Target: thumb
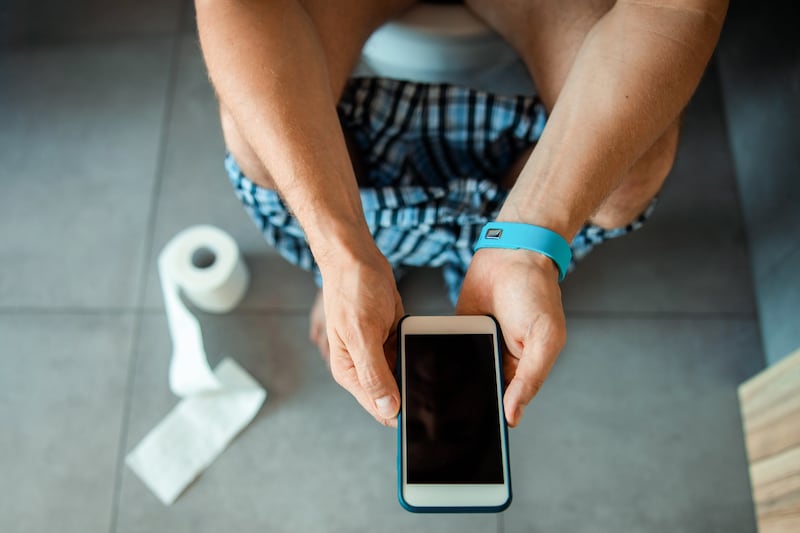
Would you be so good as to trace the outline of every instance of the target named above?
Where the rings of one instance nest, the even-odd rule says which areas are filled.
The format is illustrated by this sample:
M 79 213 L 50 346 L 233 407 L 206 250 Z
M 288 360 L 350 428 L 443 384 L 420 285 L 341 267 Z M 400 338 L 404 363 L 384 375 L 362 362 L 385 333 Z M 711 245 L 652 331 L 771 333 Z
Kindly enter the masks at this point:
M 521 359 L 517 367 L 515 375 L 506 389 L 504 397 L 504 407 L 508 424 L 512 427 L 516 427 L 520 422 L 526 406 L 542 387 L 549 368 L 544 368 L 529 357 Z
M 564 343 L 562 339 L 532 338 L 530 334 L 527 338 L 513 378 L 506 389 L 504 396 L 504 406 L 508 423 L 511 427 L 515 427 L 520 422 L 525 408 L 542 387 Z
M 357 378 L 360 386 L 363 404 L 373 415 L 377 414 L 384 419 L 391 419 L 397 416 L 399 409 L 399 391 L 393 374 L 385 357 L 382 345 L 374 345 L 351 354 L 356 371 Z

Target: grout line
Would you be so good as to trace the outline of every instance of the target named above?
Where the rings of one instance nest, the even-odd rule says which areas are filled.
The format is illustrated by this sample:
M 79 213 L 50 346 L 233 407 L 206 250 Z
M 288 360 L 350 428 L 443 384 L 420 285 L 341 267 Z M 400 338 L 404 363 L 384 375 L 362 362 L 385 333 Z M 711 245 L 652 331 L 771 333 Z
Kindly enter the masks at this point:
M 504 516 L 502 513 L 498 513 L 497 516 L 497 533 L 504 533 L 505 529 L 504 524 Z
M 758 320 L 757 312 L 718 311 L 668 311 L 596 310 L 565 309 L 566 318 L 587 319 L 666 320 Z M 159 315 L 164 313 L 164 308 L 155 306 L 105 307 L 83 307 L 75 306 L 53 307 L 19 306 L 0 307 L 0 315 L 18 314 L 37 315 L 60 315 L 64 314 L 93 316 L 94 315 L 117 315 L 121 316 L 137 313 L 143 315 Z M 242 308 L 217 316 L 283 316 L 290 317 L 307 316 L 309 308 L 276 308 Z M 450 315 L 453 311 L 434 308 L 427 309 L 421 308 L 414 310 L 413 314 L 420 315 L 430 314 L 437 315 Z
M 77 315 L 124 315 L 136 313 L 137 309 L 134 307 L 84 307 L 74 306 L 52 307 L 22 306 L 10 306 L 6 307 L 0 307 L 0 315 L 22 314 L 31 315 L 58 315 L 62 314 Z
M 122 33 L 114 33 L 92 36 L 70 36 L 43 38 L 35 38 L 0 45 L 0 53 L 20 53 L 46 51 L 52 49 L 62 49 L 74 47 L 81 47 L 99 45 L 124 44 L 134 44 L 146 41 L 163 40 L 168 41 L 175 37 L 176 33 L 171 30 L 124 34 Z M 178 34 L 184 35 L 179 29 Z
M 307 317 L 310 310 L 310 305 L 308 309 L 248 309 L 236 310 L 221 316 L 261 316 L 268 317 L 272 316 L 289 317 Z M 163 309 L 159 309 L 158 312 L 163 313 Z
M 0 316 L 5 315 L 83 315 L 87 316 L 102 315 L 114 315 L 121 316 L 138 313 L 144 315 L 164 314 L 164 308 L 151 306 L 109 307 L 79 307 L 75 306 L 53 307 L 19 306 L 0 307 Z M 238 309 L 215 316 L 248 316 L 252 315 L 259 316 L 304 316 L 309 313 L 310 305 L 308 309 L 301 309 L 293 308 L 289 309 L 277 308 L 248 308 Z
M 138 357 L 139 343 L 144 312 L 141 305 L 145 298 L 148 275 L 152 258 L 152 249 L 154 241 L 159 198 L 162 187 L 169 134 L 177 86 L 177 81 L 183 38 L 183 33 L 179 29 L 173 33 L 165 93 L 165 101 L 159 138 L 159 150 L 156 163 L 155 175 L 150 197 L 149 210 L 144 234 L 143 253 L 139 276 L 139 288 L 136 301 L 136 310 L 132 331 L 132 339 L 130 348 L 123 406 L 117 450 L 117 459 L 115 467 L 111 509 L 109 523 L 109 533 L 115 533 L 118 524 L 121 484 L 123 474 L 125 453 Z M 179 10 L 179 17 L 183 17 L 186 4 L 182 3 Z
M 757 313 L 753 311 L 744 312 L 728 311 L 721 312 L 707 311 L 692 311 L 688 312 L 678 311 L 628 311 L 576 310 L 564 309 L 566 319 L 602 319 L 649 320 L 706 320 L 710 321 L 717 320 L 757 320 Z
M 169 40 L 176 37 L 192 36 L 195 25 L 186 23 L 187 10 L 191 8 L 191 0 L 183 0 L 177 4 L 178 17 L 173 28 L 161 30 L 126 31 L 114 31 L 107 33 L 76 35 L 63 34 L 54 36 L 41 34 L 27 37 L 23 36 L 5 43 L 0 42 L 0 53 L 8 53 L 34 51 L 57 47 L 96 45 L 124 43 L 134 43 L 138 41 L 160 39 Z

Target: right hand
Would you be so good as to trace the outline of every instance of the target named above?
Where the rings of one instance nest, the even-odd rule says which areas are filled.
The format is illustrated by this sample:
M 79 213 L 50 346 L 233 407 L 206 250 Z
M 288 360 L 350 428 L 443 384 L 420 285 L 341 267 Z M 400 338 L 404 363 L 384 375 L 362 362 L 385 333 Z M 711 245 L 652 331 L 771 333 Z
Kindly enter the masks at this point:
M 392 370 L 396 359 L 395 333 L 398 322 L 404 313 L 402 304 L 390 265 L 376 248 L 358 257 L 340 253 L 330 262 L 320 266 L 323 280 L 323 295 L 329 345 L 331 371 L 336 382 L 352 394 L 367 412 L 383 425 L 396 427 L 400 401 L 399 390 Z
M 499 322 L 504 337 L 504 374 L 507 384 L 504 394 L 504 408 L 509 426 L 514 427 L 519 424 L 526 406 L 538 392 L 566 342 L 566 325 L 558 279 L 557 268 L 552 260 L 539 253 L 525 250 L 485 249 L 476 253 L 466 275 L 457 306 L 457 314 L 486 314 L 494 316 Z

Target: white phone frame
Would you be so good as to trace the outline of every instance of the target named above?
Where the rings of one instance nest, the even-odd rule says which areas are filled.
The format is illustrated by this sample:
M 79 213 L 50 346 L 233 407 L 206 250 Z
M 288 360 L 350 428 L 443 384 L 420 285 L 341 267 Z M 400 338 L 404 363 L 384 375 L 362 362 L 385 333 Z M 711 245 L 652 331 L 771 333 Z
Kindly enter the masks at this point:
M 500 431 L 503 468 L 503 483 L 497 484 L 412 484 L 407 482 L 407 448 L 404 441 L 406 430 L 406 417 L 401 415 L 398 431 L 398 444 L 400 452 L 398 459 L 399 489 L 400 503 L 409 510 L 419 512 L 431 511 L 436 512 L 478 512 L 483 511 L 496 512 L 502 510 L 510 504 L 511 492 L 508 445 L 503 406 L 503 385 L 501 367 L 502 362 L 498 350 L 499 342 L 499 330 L 494 319 L 484 315 L 458 315 L 456 316 L 406 316 L 400 326 L 398 358 L 400 374 L 404 378 L 406 374 L 405 343 L 405 335 L 424 334 L 491 334 L 494 353 L 498 412 L 501 423 Z M 405 412 L 406 380 L 401 378 L 401 413 Z

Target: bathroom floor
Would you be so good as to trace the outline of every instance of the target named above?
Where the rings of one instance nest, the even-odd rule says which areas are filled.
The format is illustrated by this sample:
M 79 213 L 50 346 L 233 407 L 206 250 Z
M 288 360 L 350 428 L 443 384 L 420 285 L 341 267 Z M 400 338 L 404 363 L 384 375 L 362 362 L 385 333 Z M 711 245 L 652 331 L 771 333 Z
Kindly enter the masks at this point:
M 597 249 L 562 285 L 570 338 L 547 383 L 510 439 L 514 503 L 502 515 L 416 516 L 402 510 L 396 500 L 395 433 L 374 423 L 331 378 L 307 337 L 307 313 L 315 292 L 310 276 L 289 266 L 269 250 L 233 195 L 222 167 L 223 146 L 213 97 L 198 48 L 191 5 L 183 0 L 41 2 L 42 11 L 11 1 L 0 17 L 0 121 L 0 472 L 0 531 L 21 532 L 358 531 L 550 532 L 603 531 L 755 531 L 736 387 L 764 366 L 752 292 L 748 253 L 722 113 L 716 68 L 712 65 L 687 112 L 678 159 L 652 221 L 640 232 Z M 199 315 L 213 363 L 230 354 L 263 383 L 270 395 L 256 419 L 171 508 L 163 506 L 124 464 L 124 456 L 177 403 L 165 380 L 171 347 L 155 265 L 159 249 L 179 230 L 199 222 L 217 225 L 236 237 L 252 273 L 252 286 L 243 304 L 229 315 Z M 401 285 L 408 313 L 451 313 L 439 272 L 415 271 Z

